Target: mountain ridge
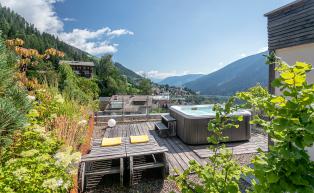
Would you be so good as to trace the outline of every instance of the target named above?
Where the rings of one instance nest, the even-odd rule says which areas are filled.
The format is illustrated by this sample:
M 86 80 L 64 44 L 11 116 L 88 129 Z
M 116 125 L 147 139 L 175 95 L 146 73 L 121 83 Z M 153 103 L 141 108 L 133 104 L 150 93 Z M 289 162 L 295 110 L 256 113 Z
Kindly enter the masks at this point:
M 268 52 L 263 52 L 261 53 L 255 54 L 235 61 L 224 67 L 212 73 L 203 76 L 193 81 L 184 84 L 184 86 L 196 92 L 200 92 L 200 94 L 209 95 L 223 95 L 228 96 L 232 95 L 236 92 L 245 90 L 259 83 L 263 86 L 267 88 L 268 80 L 268 67 L 265 63 L 266 59 L 264 55 Z
M 132 82 L 132 83 L 136 83 L 139 80 L 143 79 L 143 77 L 139 75 L 130 69 L 126 67 L 120 63 L 119 62 L 115 62 L 114 64 L 117 69 L 118 69 L 120 73 L 128 78 L 128 80 Z
M 167 85 L 171 86 L 177 86 L 179 87 L 184 85 L 185 83 L 190 82 L 198 78 L 199 78 L 205 74 L 185 74 L 187 75 L 177 76 L 171 76 L 164 79 L 157 83 L 163 85 L 169 84 Z

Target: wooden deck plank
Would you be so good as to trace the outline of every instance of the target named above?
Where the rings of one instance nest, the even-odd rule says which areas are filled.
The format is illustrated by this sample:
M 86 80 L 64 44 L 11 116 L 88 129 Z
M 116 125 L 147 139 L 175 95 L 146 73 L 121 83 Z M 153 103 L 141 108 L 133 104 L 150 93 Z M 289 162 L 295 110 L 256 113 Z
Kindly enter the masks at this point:
M 169 150 L 168 152 L 172 155 L 170 159 L 170 160 L 173 164 L 174 165 L 174 169 L 177 169 L 181 174 L 184 170 L 184 166 L 181 165 L 182 162 L 179 156 L 168 142 L 166 140 L 164 141 L 166 145 Z M 172 158 L 174 159 L 171 159 Z
M 141 123 L 133 125 L 135 126 L 135 131 L 136 135 L 141 135 L 139 130 L 140 124 Z
M 134 124 L 130 124 L 130 128 L 129 133 L 130 137 L 132 135 L 136 135 L 135 130 L 135 125 Z
M 147 135 L 148 133 L 148 129 L 146 124 L 145 123 L 141 123 L 139 129 L 140 135 Z
M 178 138 L 160 138 L 155 132 L 154 126 L 154 122 L 141 122 L 143 123 L 123 124 L 118 125 L 114 128 L 110 128 L 106 130 L 104 136 L 117 137 L 115 136 L 127 137 L 131 135 L 152 135 L 157 142 L 157 146 L 149 147 L 154 151 L 158 150 L 161 146 L 168 148 L 169 152 L 166 153 L 169 164 L 171 174 L 175 174 L 173 171 L 175 167 L 180 173 L 187 169 L 189 165 L 189 160 L 195 160 L 202 165 L 206 163 L 203 159 L 199 158 L 197 154 L 190 148 L 185 144 L 181 142 Z M 141 151 L 151 153 L 146 149 L 145 145 L 137 145 L 136 151 Z M 130 155 L 133 153 L 129 147 Z
M 204 166 L 205 164 L 206 166 L 206 160 L 204 159 L 202 159 L 196 155 L 196 153 L 191 149 L 180 141 L 179 140 L 179 139 L 174 137 L 173 139 L 172 139 L 177 146 L 177 147 L 181 149 L 181 151 L 183 151 L 188 158 L 190 162 L 190 160 L 194 160 L 196 161 L 200 164 Z
M 172 138 L 168 138 L 171 140 L 171 144 L 172 144 L 176 147 L 177 147 L 176 151 L 182 151 L 182 152 L 186 158 L 184 159 L 187 165 L 189 165 L 188 164 L 190 160 L 194 160 L 201 164 L 201 165 L 205 165 L 206 164 L 206 160 L 204 158 L 203 160 L 197 156 L 197 154 L 193 152 L 193 150 L 188 147 L 188 146 L 181 142 L 178 138 L 174 137 Z M 147 122 L 148 126 L 151 130 L 154 130 L 154 123 L 152 122 Z M 162 140 L 166 140 L 165 139 L 157 137 L 155 137 Z M 169 163 L 172 164 L 172 162 Z M 170 154 L 169 152 L 168 154 Z
M 182 168 L 178 163 L 176 160 L 174 155 L 168 151 L 166 154 L 169 166 L 170 173 L 171 175 L 175 175 L 176 174 L 174 170 L 175 168 L 181 173 L 183 172 Z M 165 146 L 169 149 L 168 147 L 163 140 L 159 137 L 157 135 L 154 131 L 154 122 L 145 122 L 144 124 L 147 130 L 147 133 L 153 135 L 156 140 L 157 143 L 161 146 Z
M 174 153 L 174 155 L 177 155 L 176 159 L 178 163 L 179 163 L 183 170 L 186 170 L 188 168 L 189 164 L 188 165 L 189 160 L 185 155 L 184 153 L 180 152 L 180 149 L 176 147 L 176 146 L 172 141 L 167 138 L 164 140 L 169 143 L 169 147 L 167 148 L 173 149 Z

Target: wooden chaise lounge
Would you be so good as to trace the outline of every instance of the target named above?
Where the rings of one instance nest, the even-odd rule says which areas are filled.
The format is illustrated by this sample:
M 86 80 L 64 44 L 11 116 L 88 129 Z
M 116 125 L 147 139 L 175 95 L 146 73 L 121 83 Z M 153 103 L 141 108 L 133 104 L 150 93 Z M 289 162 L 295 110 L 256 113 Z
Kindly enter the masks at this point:
M 169 151 L 168 150 L 166 146 L 160 146 L 156 141 L 154 137 L 150 135 L 148 135 L 149 139 L 149 141 L 145 143 L 140 143 L 132 144 L 129 139 L 128 141 L 127 139 L 126 146 L 126 151 L 128 162 L 128 167 L 130 174 L 130 180 L 129 185 L 132 185 L 138 182 L 140 176 L 142 171 L 156 168 L 160 168 L 162 171 L 162 176 L 164 177 L 168 175 L 169 174 L 169 170 L 168 163 L 167 161 L 165 152 Z
M 119 145 L 108 147 L 101 147 L 101 139 L 95 139 L 92 146 L 91 151 L 89 154 L 82 156 L 81 160 L 80 175 L 80 188 L 83 193 L 87 189 L 91 189 L 96 187 L 100 182 L 105 175 L 116 174 L 120 174 L 120 184 L 123 185 L 124 164 L 124 160 L 126 157 L 125 145 L 128 138 L 122 138 L 122 143 Z
M 79 177 L 80 191 L 83 192 L 95 188 L 102 180 L 104 176 L 112 174 L 120 174 L 120 184 L 123 185 L 124 172 L 126 169 L 130 171 L 130 185 L 133 185 L 137 178 L 136 178 L 141 172 L 155 168 L 161 168 L 163 178 L 169 174 L 169 169 L 165 153 L 169 150 L 164 146 L 160 146 L 156 141 L 152 135 L 148 135 L 149 139 L 148 142 L 131 144 L 130 137 L 122 137 L 122 143 L 116 146 L 102 147 L 101 144 L 101 139 L 95 139 L 92 146 L 91 151 L 89 154 L 82 156 Z M 127 162 L 128 167 L 124 169 L 125 159 Z

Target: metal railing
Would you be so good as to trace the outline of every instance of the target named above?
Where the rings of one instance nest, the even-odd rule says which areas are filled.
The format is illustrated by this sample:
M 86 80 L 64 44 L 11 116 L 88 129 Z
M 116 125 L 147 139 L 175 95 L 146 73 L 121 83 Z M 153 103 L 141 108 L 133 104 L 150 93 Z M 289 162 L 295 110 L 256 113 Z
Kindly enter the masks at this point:
M 102 115 L 122 116 L 137 115 L 144 115 L 148 116 L 150 115 L 168 113 L 169 111 L 169 107 L 173 105 L 190 105 L 209 104 L 220 103 L 225 101 L 229 98 L 225 96 L 196 95 L 175 96 L 163 95 L 156 96 L 150 95 L 115 95 L 111 97 L 106 97 L 105 100 L 101 100 L 100 104 Z

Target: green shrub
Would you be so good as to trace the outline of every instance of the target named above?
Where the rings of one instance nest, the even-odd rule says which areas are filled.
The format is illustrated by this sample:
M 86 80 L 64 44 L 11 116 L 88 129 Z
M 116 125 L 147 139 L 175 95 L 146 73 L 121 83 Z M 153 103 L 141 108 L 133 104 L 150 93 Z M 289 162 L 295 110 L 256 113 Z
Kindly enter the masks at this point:
M 39 117 L 39 113 L 33 108 L 28 115 L 30 125 L 24 129 L 17 133 L 15 133 L 14 142 L 12 145 L 5 149 L 1 158 L 0 177 L 0 192 L 68 192 L 72 186 L 72 173 L 76 167 L 75 163 L 79 160 L 79 153 L 72 153 L 71 149 L 67 149 L 63 151 L 60 150 L 61 145 L 50 133 L 45 130 L 45 128 L 39 125 L 37 119 Z
M 74 100 L 80 103 L 80 104 L 87 105 L 98 99 L 98 95 L 99 91 L 97 84 L 93 79 L 88 79 L 81 77 L 79 77 L 75 74 L 70 66 L 66 64 L 63 64 L 59 66 L 59 70 L 60 80 L 59 87 L 66 99 L 70 100 Z
M 12 141 L 11 136 L 15 130 L 21 127 L 25 124 L 25 115 L 31 106 L 29 101 L 26 96 L 26 91 L 21 88 L 18 84 L 18 82 L 15 78 L 16 69 L 14 62 L 16 62 L 13 57 L 11 53 L 7 50 L 3 42 L 0 38 L 0 99 L 0 147 L 4 148 Z M 1 155 L 1 149 L 0 152 Z
M 305 148 L 312 146 L 314 141 L 314 84 L 308 84 L 306 80 L 306 75 L 313 67 L 309 64 L 298 62 L 294 66 L 290 66 L 280 61 L 276 60 L 277 65 L 276 69 L 279 73 L 280 77 L 274 80 L 272 85 L 280 89 L 282 93 L 280 96 L 270 96 L 263 100 L 258 101 L 258 107 L 272 120 L 264 120 L 257 116 L 254 121 L 262 126 L 274 142 L 274 145 L 270 147 L 269 152 L 263 153 L 255 158 L 253 162 L 255 166 L 254 173 L 259 182 L 255 184 L 255 192 L 314 192 L 314 162 L 311 160 Z
M 207 140 L 212 144 L 208 148 L 214 154 L 209 157 L 209 161 L 204 167 L 195 161 L 191 161 L 188 169 L 176 177 L 170 177 L 175 180 L 180 189 L 184 193 L 209 193 L 213 192 L 228 193 L 239 193 L 239 182 L 241 174 L 245 174 L 250 170 L 246 167 L 240 166 L 236 161 L 232 159 L 232 152 L 226 148 L 225 144 L 220 144 L 228 139 L 228 137 L 223 136 L 223 130 L 235 127 L 239 127 L 236 122 L 242 120 L 243 116 L 227 116 L 233 113 L 237 109 L 233 106 L 234 98 L 230 98 L 228 102 L 224 106 L 216 104 L 213 109 L 216 114 L 215 119 L 209 122 L 208 129 L 211 133 Z M 200 182 L 198 182 L 189 178 L 189 174 L 193 172 L 200 178 Z

